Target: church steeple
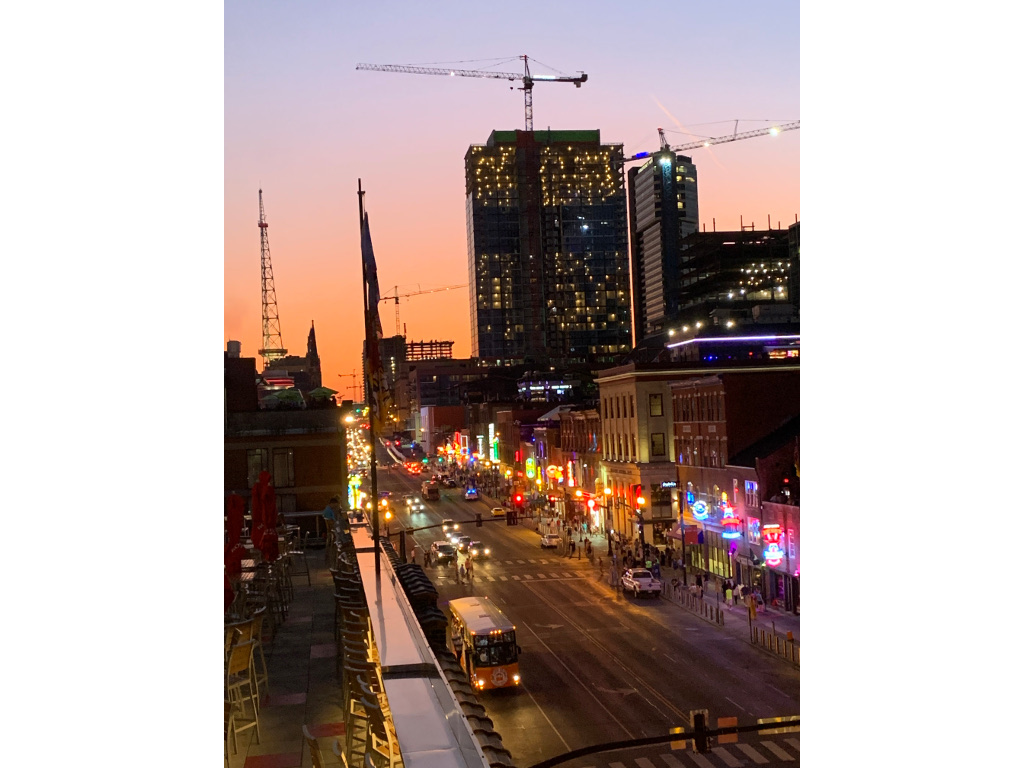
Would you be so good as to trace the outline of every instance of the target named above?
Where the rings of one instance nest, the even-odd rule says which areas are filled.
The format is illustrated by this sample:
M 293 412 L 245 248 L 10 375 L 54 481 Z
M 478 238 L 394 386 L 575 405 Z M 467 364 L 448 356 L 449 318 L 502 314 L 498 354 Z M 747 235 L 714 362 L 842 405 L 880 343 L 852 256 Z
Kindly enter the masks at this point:
M 322 386 L 322 381 L 320 363 L 320 359 L 317 350 L 315 331 L 315 327 L 312 320 L 307 342 L 307 353 L 306 357 L 307 369 L 313 387 L 316 388 Z

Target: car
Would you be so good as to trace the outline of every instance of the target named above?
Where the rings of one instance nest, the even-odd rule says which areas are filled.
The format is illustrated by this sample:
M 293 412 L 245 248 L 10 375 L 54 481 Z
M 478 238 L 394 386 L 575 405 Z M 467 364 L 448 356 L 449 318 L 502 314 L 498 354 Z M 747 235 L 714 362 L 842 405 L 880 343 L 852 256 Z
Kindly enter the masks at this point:
M 477 500 L 479 497 L 477 489 L 474 487 L 465 488 L 464 497 L 465 500 Z
M 430 553 L 431 561 L 436 564 L 450 564 L 457 555 L 455 547 L 448 541 L 436 541 L 431 544 Z
M 467 551 L 468 546 L 473 540 L 469 535 L 463 534 L 456 534 L 456 535 L 449 537 L 449 539 L 453 545 L 461 552 Z
M 454 535 L 454 532 L 459 530 L 459 525 L 449 518 L 442 519 L 442 531 L 448 536 Z
M 492 550 L 481 542 L 473 540 L 468 543 L 467 548 L 468 552 L 476 559 L 489 558 Z
M 457 487 L 457 481 L 453 478 L 449 477 L 443 481 L 443 485 L 449 488 L 453 488 Z
M 647 568 L 626 569 L 620 581 L 620 586 L 623 592 L 632 591 L 635 598 L 643 594 L 650 594 L 657 598 L 660 594 L 662 587 L 661 583 Z
M 504 517 L 506 514 L 506 510 L 502 507 L 494 507 L 490 510 L 493 517 Z
M 561 542 L 560 535 L 553 533 L 546 533 L 541 536 L 540 544 L 541 548 L 557 548 Z
M 415 495 L 410 494 L 405 496 L 405 502 L 407 510 L 412 513 L 425 511 L 426 507 L 421 498 Z

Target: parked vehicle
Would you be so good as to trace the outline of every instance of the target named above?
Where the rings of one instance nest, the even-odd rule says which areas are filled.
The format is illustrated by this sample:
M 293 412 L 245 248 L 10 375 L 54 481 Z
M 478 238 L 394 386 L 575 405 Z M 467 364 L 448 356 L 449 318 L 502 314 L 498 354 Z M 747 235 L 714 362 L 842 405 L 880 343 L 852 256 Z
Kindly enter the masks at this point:
M 633 592 L 635 598 L 643 594 L 650 594 L 657 598 L 660 594 L 662 587 L 661 582 L 648 570 L 644 568 L 633 568 L 625 571 L 620 581 L 620 586 L 623 592 Z
M 541 536 L 540 544 L 541 548 L 557 548 L 559 545 L 561 540 L 559 535 L 554 533 L 546 533 Z

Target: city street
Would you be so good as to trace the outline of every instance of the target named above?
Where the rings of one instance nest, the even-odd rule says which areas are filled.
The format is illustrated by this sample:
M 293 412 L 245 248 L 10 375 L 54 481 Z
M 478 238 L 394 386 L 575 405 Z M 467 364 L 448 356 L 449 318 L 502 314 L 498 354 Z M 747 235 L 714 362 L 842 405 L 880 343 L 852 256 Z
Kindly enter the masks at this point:
M 427 502 L 427 510 L 410 521 L 400 500 L 403 493 L 419 493 L 420 479 L 397 467 L 379 472 L 379 489 L 391 491 L 396 517 L 391 528 L 435 526 L 446 516 L 460 523 L 463 531 L 492 548 L 491 559 L 477 562 L 472 583 L 457 583 L 453 566 L 426 568 L 440 594 L 439 607 L 444 609 L 450 599 L 471 594 L 487 595 L 516 623 L 523 683 L 520 689 L 487 693 L 481 699 L 507 747 L 522 766 L 593 744 L 659 735 L 689 722 L 689 710 L 707 709 L 713 725 L 716 717 L 738 717 L 741 724 L 751 724 L 758 718 L 799 714 L 799 671 L 662 599 L 625 597 L 607 584 L 607 565 L 601 572 L 586 559 L 569 559 L 539 545 L 539 535 L 525 526 L 507 526 L 501 518 L 492 520 L 487 501 L 464 502 L 461 489 L 444 489 L 440 501 Z M 439 526 L 412 534 L 421 552 L 443 536 Z M 764 764 L 730 745 L 733 753 L 722 765 Z M 639 749 L 635 755 L 671 752 L 667 744 Z M 609 764 L 599 755 L 573 762 L 579 766 Z M 798 761 L 799 752 L 791 743 L 784 754 Z M 754 744 L 763 738 L 746 734 L 740 742 Z M 475 513 L 482 512 L 484 525 L 476 528 Z M 773 760 L 773 753 L 762 749 L 763 759 Z M 773 740 L 784 749 L 781 734 Z M 798 743 L 799 734 L 784 734 Z

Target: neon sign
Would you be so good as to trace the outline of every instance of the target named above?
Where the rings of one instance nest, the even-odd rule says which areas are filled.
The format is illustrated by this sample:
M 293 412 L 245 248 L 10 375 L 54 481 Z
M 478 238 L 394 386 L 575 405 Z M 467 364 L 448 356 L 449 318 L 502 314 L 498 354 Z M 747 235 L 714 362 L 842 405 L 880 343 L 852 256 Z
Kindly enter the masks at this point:
M 536 474 L 536 468 L 535 459 L 532 457 L 528 457 L 525 462 L 526 476 L 531 479 L 535 478 Z
M 781 546 L 783 535 L 781 528 L 778 524 L 769 524 L 762 527 L 762 535 L 768 546 L 763 554 L 766 564 L 772 567 L 777 567 L 785 557 L 785 553 Z
M 692 506 L 692 514 L 695 519 L 700 520 L 704 520 L 708 517 L 709 511 L 705 502 L 703 501 L 696 501 Z
M 741 538 L 742 535 L 740 519 L 735 517 L 735 510 L 725 502 L 722 503 L 722 525 L 723 527 L 722 538 L 727 539 L 734 539 Z

